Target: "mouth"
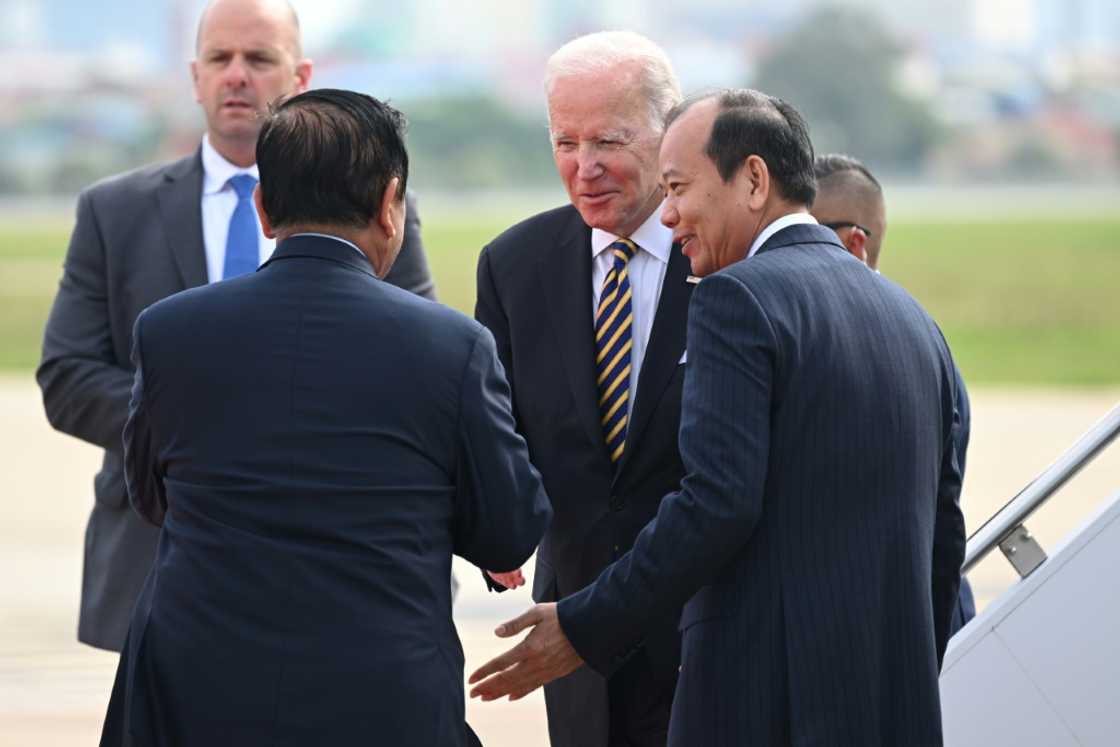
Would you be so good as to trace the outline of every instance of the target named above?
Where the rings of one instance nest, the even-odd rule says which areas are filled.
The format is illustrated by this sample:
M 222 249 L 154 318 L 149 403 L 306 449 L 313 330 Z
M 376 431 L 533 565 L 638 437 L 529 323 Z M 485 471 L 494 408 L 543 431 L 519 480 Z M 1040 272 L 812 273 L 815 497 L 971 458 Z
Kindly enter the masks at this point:
M 694 238 L 694 235 L 673 236 L 673 242 L 679 245 L 682 252 L 687 256 L 690 245 Z
M 235 111 L 255 112 L 255 107 L 250 102 L 238 99 L 225 99 L 222 104 L 223 109 Z
M 580 198 L 583 203 L 593 206 L 605 204 L 619 193 L 615 191 L 604 191 L 606 192 L 588 193 L 581 193 Z

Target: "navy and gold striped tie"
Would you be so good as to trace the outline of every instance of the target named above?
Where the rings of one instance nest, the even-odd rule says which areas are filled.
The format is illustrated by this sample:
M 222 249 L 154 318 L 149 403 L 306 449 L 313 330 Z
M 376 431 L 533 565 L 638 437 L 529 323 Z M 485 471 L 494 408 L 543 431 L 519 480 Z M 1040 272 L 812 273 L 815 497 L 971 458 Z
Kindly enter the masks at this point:
M 627 239 L 621 239 L 608 246 L 613 255 L 613 264 L 604 281 L 596 314 L 595 331 L 597 376 L 600 412 L 605 440 L 612 463 L 617 464 L 624 453 L 629 409 L 632 338 L 632 294 L 627 265 L 637 250 L 636 245 Z

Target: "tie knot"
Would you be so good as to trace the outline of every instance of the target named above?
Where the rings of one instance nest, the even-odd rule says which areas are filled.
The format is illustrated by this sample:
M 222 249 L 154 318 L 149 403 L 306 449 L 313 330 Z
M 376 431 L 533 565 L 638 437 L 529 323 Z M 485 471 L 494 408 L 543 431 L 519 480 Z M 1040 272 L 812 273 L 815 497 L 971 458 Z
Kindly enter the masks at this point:
M 230 178 L 228 182 L 237 194 L 240 201 L 251 196 L 252 192 L 256 185 L 258 180 L 249 174 L 239 174 Z
M 609 247 L 615 257 L 625 263 L 632 259 L 637 249 L 636 245 L 629 239 L 619 239 L 611 244 Z

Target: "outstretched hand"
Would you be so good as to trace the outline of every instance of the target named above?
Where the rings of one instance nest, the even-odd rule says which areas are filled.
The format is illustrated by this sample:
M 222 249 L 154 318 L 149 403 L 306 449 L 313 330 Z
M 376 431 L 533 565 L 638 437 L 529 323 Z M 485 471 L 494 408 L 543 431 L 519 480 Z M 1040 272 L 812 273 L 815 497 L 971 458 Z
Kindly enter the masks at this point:
M 525 580 L 521 569 L 508 572 L 495 572 L 487 571 L 487 575 L 496 582 L 508 589 L 515 589 L 525 584 Z
M 528 628 L 533 628 L 528 636 L 513 648 L 482 666 L 471 675 L 469 682 L 473 687 L 470 694 L 472 698 L 479 697 L 484 701 L 494 700 L 508 695 L 511 701 L 520 699 L 542 685 L 570 673 L 582 665 L 583 661 L 567 639 L 559 623 L 556 603 L 537 604 L 515 619 L 500 625 L 495 632 L 500 638 L 508 638 Z

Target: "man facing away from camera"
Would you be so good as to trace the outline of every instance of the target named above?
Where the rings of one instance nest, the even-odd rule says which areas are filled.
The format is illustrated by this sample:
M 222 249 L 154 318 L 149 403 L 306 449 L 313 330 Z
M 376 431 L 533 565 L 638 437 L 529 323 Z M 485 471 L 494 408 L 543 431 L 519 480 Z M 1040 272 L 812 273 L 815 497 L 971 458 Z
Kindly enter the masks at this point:
M 190 64 L 195 96 L 206 118 L 206 133 L 197 152 L 171 163 L 151 166 L 103 180 L 82 192 L 60 286 L 46 327 L 37 377 L 48 419 L 55 429 L 104 449 L 103 465 L 94 480 L 95 500 L 87 523 L 78 636 L 83 643 L 117 652 L 122 647 L 132 609 L 156 551 L 157 532 L 129 509 L 123 474 L 121 432 L 127 413 L 132 374 L 129 353 L 133 324 L 140 311 L 155 302 L 180 291 L 252 272 L 273 252 L 274 241 L 262 232 L 250 197 L 258 176 L 254 150 L 265 107 L 276 99 L 305 91 L 311 81 L 313 62 L 303 56 L 298 19 L 286 0 L 211 0 L 199 19 L 195 60 Z M 430 298 L 434 295 L 414 207 L 410 203 L 401 255 L 386 281 Z
M 476 318 L 492 331 L 513 392 L 515 415 L 551 500 L 556 516 L 537 554 L 532 597 L 541 603 L 560 599 L 591 583 L 605 567 L 628 551 L 641 528 L 654 516 L 663 495 L 676 489 L 683 474 L 677 443 L 685 352 L 685 322 L 692 286 L 687 283 L 688 262 L 657 215 L 664 197 L 657 179 L 657 151 L 667 111 L 680 100 L 679 87 L 666 53 L 646 38 L 630 32 L 602 32 L 578 38 L 561 47 L 548 61 L 545 83 L 553 156 L 571 204 L 533 216 L 507 230 L 482 250 L 478 267 Z M 643 643 L 626 664 L 607 675 L 589 668 L 580 668 L 544 689 L 552 747 L 664 746 L 679 661 L 678 610 L 666 610 L 652 619 Z M 516 587 L 520 578 L 499 580 Z
M 132 354 L 136 372 L 124 438 L 125 473 L 133 507 L 144 519 L 161 528 L 158 553 L 135 609 L 104 727 L 102 744 L 312 744 L 477 745 L 464 719 L 463 654 L 451 617 L 450 567 L 453 553 L 496 573 L 513 571 L 529 558 L 552 513 L 512 417 L 508 390 L 489 331 L 464 315 L 384 282 L 405 236 L 407 165 L 400 113 L 371 97 L 324 88 L 291 98 L 266 120 L 255 151 L 262 181 L 253 196 L 264 233 L 277 239 L 276 252 L 258 272 L 175 295 L 146 309 L 136 321 Z
M 885 199 L 880 183 L 863 163 L 849 156 L 838 154 L 829 154 L 816 157 L 815 167 L 818 189 L 811 213 L 821 224 L 834 230 L 847 250 L 877 273 L 887 226 Z M 963 482 L 970 431 L 970 402 L 959 368 L 954 365 L 959 423 L 955 447 Z M 975 616 L 975 601 L 970 585 L 962 575 L 959 595 L 950 627 L 950 635 L 954 634 Z
M 540 604 L 498 630 L 503 637 L 531 627 L 527 639 L 472 674 L 472 696 L 517 697 L 584 664 L 606 675 L 625 665 L 653 619 L 681 606 L 682 657 L 669 734 L 670 745 L 932 745 L 941 743 L 938 673 L 957 592 L 964 549 L 963 521 L 956 501 L 959 472 L 954 451 L 954 379 L 949 351 L 933 321 L 905 291 L 865 267 L 807 213 L 815 194 L 812 148 L 804 121 L 789 104 L 756 91 L 734 90 L 694 97 L 672 111 L 660 151 L 660 174 L 668 195 L 661 215 L 699 277 L 688 316 L 688 356 L 681 411 L 680 449 L 686 472 L 680 491 L 666 497 L 629 552 L 605 570 L 592 585 L 553 604 Z

